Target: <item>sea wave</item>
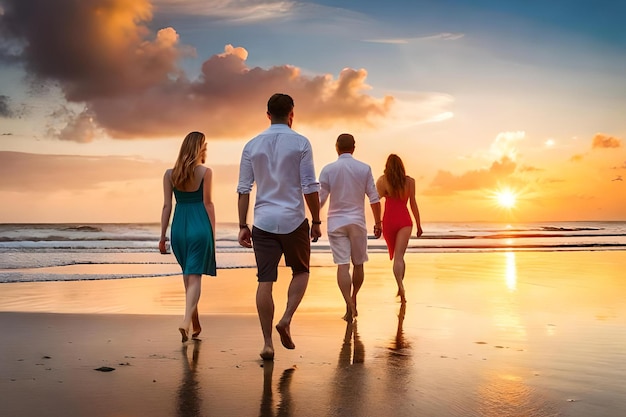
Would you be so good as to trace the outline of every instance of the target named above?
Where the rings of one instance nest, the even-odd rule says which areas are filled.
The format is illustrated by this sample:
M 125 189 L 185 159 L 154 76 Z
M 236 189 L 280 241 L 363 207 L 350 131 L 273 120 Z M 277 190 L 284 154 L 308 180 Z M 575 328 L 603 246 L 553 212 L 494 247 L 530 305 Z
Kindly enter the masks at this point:
M 0 282 L 90 279 L 110 279 L 152 276 L 163 276 L 180 273 L 175 257 L 171 254 L 164 256 L 159 253 L 157 245 L 160 234 L 160 224 L 0 224 Z M 422 225 L 425 232 L 420 238 L 410 238 L 407 253 L 462 252 L 626 250 L 626 222 L 555 222 L 506 225 L 483 223 L 427 223 Z M 218 269 L 255 268 L 254 252 L 237 244 L 238 224 L 218 224 L 216 230 L 216 256 Z M 327 236 L 323 236 L 319 241 L 311 245 L 311 266 L 323 266 L 334 265 Z M 368 251 L 372 253 L 387 253 L 385 239 L 369 236 Z

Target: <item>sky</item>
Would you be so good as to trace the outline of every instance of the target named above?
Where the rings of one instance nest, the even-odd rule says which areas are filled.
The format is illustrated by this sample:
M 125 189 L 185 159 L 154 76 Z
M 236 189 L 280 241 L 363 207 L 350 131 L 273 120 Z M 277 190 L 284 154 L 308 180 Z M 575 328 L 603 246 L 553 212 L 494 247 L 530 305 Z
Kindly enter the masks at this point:
M 626 220 L 626 25 L 626 2 L 595 0 L 508 1 L 494 0 L 415 0 L 382 2 L 373 0 L 271 1 L 253 0 L 0 0 L 0 222 L 159 222 L 163 200 L 162 173 L 173 165 L 183 138 L 189 131 L 202 130 L 208 141 L 207 165 L 213 169 L 213 195 L 218 222 L 237 222 L 236 187 L 241 150 L 246 142 L 267 127 L 266 102 L 275 91 L 290 94 L 296 102 L 293 128 L 311 140 L 317 173 L 337 157 L 333 144 L 340 133 L 352 133 L 356 140 L 355 157 L 371 165 L 375 179 L 382 174 L 388 154 L 398 153 L 417 185 L 416 195 L 423 222 L 474 221 L 496 222 Z

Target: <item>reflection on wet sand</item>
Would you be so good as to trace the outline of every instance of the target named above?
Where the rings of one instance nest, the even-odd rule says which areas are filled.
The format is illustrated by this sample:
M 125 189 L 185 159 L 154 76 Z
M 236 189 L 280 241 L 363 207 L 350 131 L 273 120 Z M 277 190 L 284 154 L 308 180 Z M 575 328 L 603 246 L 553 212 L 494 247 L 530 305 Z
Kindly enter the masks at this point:
M 401 304 L 398 316 L 398 322 L 395 336 L 391 341 L 388 347 L 388 363 L 386 367 L 387 377 L 387 386 L 389 398 L 399 401 L 406 401 L 405 395 L 412 386 L 411 381 L 411 373 L 413 368 L 410 343 L 406 339 L 404 333 L 403 326 L 406 310 L 406 304 Z
M 481 416 L 488 417 L 496 417 L 510 415 L 521 415 L 531 417 L 555 417 L 562 414 L 549 401 L 526 383 L 524 378 L 518 372 L 512 371 L 506 372 L 498 371 L 485 374 L 485 378 L 478 387 L 477 392 L 480 399 L 478 409 Z
M 189 344 L 185 343 L 182 348 L 183 364 L 183 375 L 178 393 L 177 415 L 181 417 L 195 417 L 201 415 L 201 399 L 199 395 L 199 385 L 196 372 L 198 363 L 201 342 L 196 340 L 191 343 L 193 347 L 191 359 L 188 352 Z
M 274 410 L 273 389 L 272 379 L 273 375 L 274 365 L 274 361 L 263 361 L 263 389 L 260 406 L 259 417 L 288 417 L 292 416 L 293 402 L 290 390 L 291 381 L 295 368 L 291 367 L 284 370 L 280 378 L 278 385 L 278 390 L 280 397 L 276 410 Z
M 366 370 L 363 366 L 365 354 L 364 346 L 358 334 L 356 321 L 346 324 L 346 330 L 344 336 L 337 363 L 335 374 L 331 386 L 331 402 L 330 406 L 332 411 L 331 415 L 336 416 L 355 416 L 362 415 L 361 410 L 364 404 L 363 393 L 367 393 L 367 388 L 365 383 L 366 377 Z
M 393 354 L 395 352 L 397 353 L 401 351 L 406 348 L 410 348 L 410 344 L 406 340 L 404 336 L 403 325 L 404 320 L 406 312 L 406 303 L 402 303 L 398 315 L 398 323 L 395 338 L 390 347 L 389 348 Z

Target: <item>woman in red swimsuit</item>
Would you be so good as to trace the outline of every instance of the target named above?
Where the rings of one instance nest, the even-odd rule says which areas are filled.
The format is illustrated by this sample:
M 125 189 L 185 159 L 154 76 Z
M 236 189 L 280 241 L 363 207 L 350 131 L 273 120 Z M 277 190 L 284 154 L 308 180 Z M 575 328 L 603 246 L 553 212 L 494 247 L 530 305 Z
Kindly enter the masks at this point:
M 405 273 L 405 266 L 404 255 L 407 248 L 413 225 L 406 203 L 410 201 L 410 207 L 417 226 L 417 237 L 421 236 L 423 232 L 421 226 L 419 212 L 415 196 L 415 180 L 407 175 L 402 160 L 396 154 L 390 154 L 386 162 L 384 173 L 377 181 L 376 185 L 380 198 L 385 198 L 384 210 L 382 222 L 383 227 L 382 233 L 388 247 L 390 259 L 393 260 L 393 271 L 398 287 L 398 294 L 401 298 L 402 303 L 406 302 L 403 280 Z

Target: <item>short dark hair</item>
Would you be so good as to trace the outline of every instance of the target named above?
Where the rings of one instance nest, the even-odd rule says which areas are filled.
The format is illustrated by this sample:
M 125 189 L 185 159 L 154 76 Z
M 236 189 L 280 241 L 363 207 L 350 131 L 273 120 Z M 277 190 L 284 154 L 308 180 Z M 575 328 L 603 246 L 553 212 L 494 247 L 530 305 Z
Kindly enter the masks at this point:
M 353 151 L 355 147 L 355 140 L 353 135 L 347 133 L 343 133 L 338 136 L 336 143 L 337 150 L 342 152 L 346 152 Z
M 267 106 L 267 112 L 272 116 L 278 118 L 286 118 L 293 109 L 294 107 L 294 103 L 293 99 L 288 94 L 277 93 L 272 95 L 268 101 Z

